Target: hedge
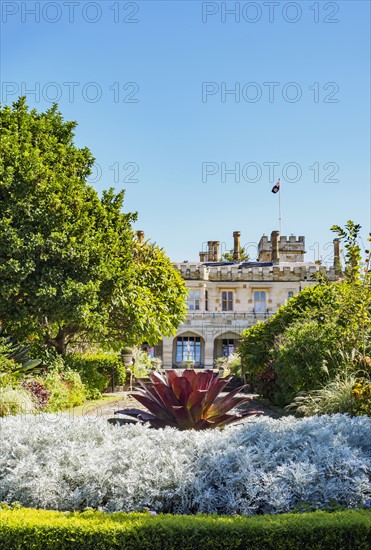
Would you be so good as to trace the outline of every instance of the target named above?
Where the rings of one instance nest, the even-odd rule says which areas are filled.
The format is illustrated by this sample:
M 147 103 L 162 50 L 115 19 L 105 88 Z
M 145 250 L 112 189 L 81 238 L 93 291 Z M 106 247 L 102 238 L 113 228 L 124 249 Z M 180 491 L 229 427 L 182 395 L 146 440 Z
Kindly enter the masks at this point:
M 369 550 L 371 542 L 371 512 L 367 510 L 351 510 L 332 512 L 317 512 L 297 514 L 268 515 L 251 517 L 241 516 L 232 517 L 199 515 L 195 516 L 153 515 L 149 513 L 118 513 L 108 514 L 96 511 L 74 512 L 59 512 L 20 508 L 0 509 L 0 547 L 9 550 L 21 549 L 38 550 L 68 550 L 72 549 L 97 550 L 170 550 L 175 548 L 183 550 L 238 550 L 246 549 L 257 550 L 324 549 L 333 548 L 347 550 L 354 547 L 358 550 Z
M 126 370 L 118 355 L 114 353 L 102 353 L 80 354 L 67 354 L 64 359 L 66 365 L 75 371 L 79 373 L 88 393 L 89 398 L 98 397 L 100 393 L 104 391 L 109 386 L 112 375 L 114 372 L 114 385 L 125 385 Z

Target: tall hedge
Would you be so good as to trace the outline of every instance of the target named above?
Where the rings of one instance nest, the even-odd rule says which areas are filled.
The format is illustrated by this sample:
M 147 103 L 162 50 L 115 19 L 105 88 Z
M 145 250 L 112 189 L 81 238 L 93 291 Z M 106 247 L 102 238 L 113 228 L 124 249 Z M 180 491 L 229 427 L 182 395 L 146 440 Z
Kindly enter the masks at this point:
M 275 339 L 285 332 L 286 328 L 299 320 L 306 320 L 322 318 L 323 314 L 336 309 L 337 301 L 337 288 L 340 286 L 336 283 L 330 284 L 319 284 L 314 287 L 307 287 L 294 297 L 285 305 L 280 308 L 277 313 L 264 322 L 260 322 L 243 332 L 242 339 L 238 352 L 241 356 L 244 373 L 245 372 L 256 375 L 263 371 L 268 362 L 272 359 L 273 355 Z
M 124 385 L 126 376 L 126 370 L 118 354 L 114 353 L 105 353 L 80 354 L 67 354 L 64 359 L 66 365 L 80 374 L 82 381 L 87 389 L 88 397 L 92 398 L 96 397 L 108 387 L 111 381 L 113 375 L 115 385 Z

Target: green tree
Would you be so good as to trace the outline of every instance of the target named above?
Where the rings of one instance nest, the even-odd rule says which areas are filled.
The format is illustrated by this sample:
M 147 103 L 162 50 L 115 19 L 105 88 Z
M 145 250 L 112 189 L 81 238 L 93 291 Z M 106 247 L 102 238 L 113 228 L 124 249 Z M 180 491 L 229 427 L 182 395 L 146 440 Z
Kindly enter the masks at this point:
M 132 276 L 127 296 L 122 292 L 117 292 L 110 311 L 109 329 L 111 336 L 114 340 L 123 339 L 127 345 L 135 345 L 145 341 L 152 345 L 159 341 L 162 336 L 170 336 L 174 334 L 178 326 L 185 319 L 187 291 L 184 281 L 179 273 L 174 268 L 162 249 L 153 243 L 137 241 L 133 250 Z
M 286 405 L 291 402 L 298 392 L 308 391 L 325 383 L 329 377 L 333 379 L 341 359 L 341 352 L 339 343 L 343 330 L 334 322 L 330 319 L 323 320 L 317 319 L 305 321 L 299 320 L 288 326 L 283 334 L 275 339 L 275 345 L 273 366 L 276 374 L 276 392 L 275 399 L 279 404 Z
M 371 337 L 371 318 L 370 261 L 368 256 L 364 262 L 358 242 L 360 227 L 349 220 L 344 230 L 337 226 L 332 228 L 345 243 L 346 259 L 343 277 L 339 281 L 332 283 L 321 277 L 315 286 L 306 288 L 293 298 L 265 323 L 261 322 L 245 331 L 239 351 L 241 355 L 244 370 L 254 375 L 259 382 L 270 382 L 269 390 L 271 395 L 274 381 L 276 401 L 284 402 L 297 391 L 314 389 L 323 381 L 322 362 L 327 360 L 328 376 L 333 377 L 344 368 L 352 368 L 356 371 L 367 367 L 370 353 Z
M 133 339 L 132 331 L 138 329 L 137 336 L 152 337 L 156 333 L 174 331 L 179 321 L 184 303 L 184 289 L 170 265 L 153 279 L 142 274 L 147 260 L 149 269 L 154 261 L 150 253 L 141 263 L 136 262 L 137 246 L 131 224 L 137 215 L 122 213 L 124 193 L 115 194 L 112 189 L 103 193 L 101 200 L 93 188 L 85 183 L 95 159 L 87 148 L 78 149 L 73 142 L 75 122 L 65 122 L 56 106 L 40 114 L 27 108 L 25 98 L 20 98 L 12 107 L 6 106 L 0 110 L 2 143 L 2 153 L 0 160 L 0 316 L 7 329 L 20 338 L 35 336 L 64 354 L 69 343 L 78 338 L 87 338 L 100 341 L 115 337 Z M 154 313 L 150 324 L 148 313 L 143 310 L 141 292 L 136 281 L 142 281 L 148 302 L 153 299 L 152 310 L 156 312 L 156 302 L 160 291 L 173 297 L 174 303 L 167 310 L 169 317 L 165 320 L 165 310 L 160 308 L 157 328 Z M 170 288 L 166 291 L 161 281 L 169 282 Z
M 0 198 L 1 202 L 0 221 L 0 309 L 3 321 L 19 337 L 38 335 L 61 353 L 65 353 L 67 344 L 77 335 L 104 336 L 107 319 L 107 307 L 116 284 L 125 289 L 129 285 L 128 268 L 131 259 L 133 234 L 130 223 L 134 219 L 134 215 L 121 213 L 123 193 L 115 195 L 112 190 L 104 193 L 101 201 L 93 188 L 85 184 L 94 160 L 88 148 L 78 149 L 73 142 L 75 123 L 64 121 L 56 106 L 41 114 L 27 109 L 26 100 L 22 98 L 11 107 L 1 108 L 2 155 L 0 161 Z
M 225 252 L 221 257 L 222 261 L 231 262 L 235 261 L 234 260 L 234 249 L 232 249 L 228 251 L 230 252 Z M 249 261 L 250 259 L 249 255 L 246 251 L 245 247 L 240 247 L 240 261 Z
M 362 251 L 359 242 L 359 234 L 362 227 L 349 219 L 344 229 L 337 225 L 332 226 L 331 230 L 337 234 L 340 239 L 344 244 L 346 252 L 345 257 L 344 282 L 347 288 L 348 293 L 339 305 L 341 309 L 344 323 L 353 324 L 353 333 L 352 344 L 355 349 L 359 350 L 364 357 L 371 352 L 370 348 L 371 326 L 371 283 L 370 252 L 367 248 L 363 253 L 367 256 L 362 259 Z M 371 242 L 371 232 L 367 240 Z
M 307 287 L 288 301 L 288 303 L 280 308 L 277 313 L 264 322 L 260 321 L 255 325 L 243 332 L 242 339 L 238 352 L 242 358 L 243 372 L 252 374 L 256 376 L 260 374 L 274 357 L 275 345 L 276 339 L 282 336 L 289 327 L 296 322 L 305 322 L 313 320 L 323 321 L 326 317 L 331 318 L 334 310 L 337 308 L 337 296 L 333 285 L 339 285 L 339 283 L 329 284 L 331 283 L 323 282 L 312 287 Z

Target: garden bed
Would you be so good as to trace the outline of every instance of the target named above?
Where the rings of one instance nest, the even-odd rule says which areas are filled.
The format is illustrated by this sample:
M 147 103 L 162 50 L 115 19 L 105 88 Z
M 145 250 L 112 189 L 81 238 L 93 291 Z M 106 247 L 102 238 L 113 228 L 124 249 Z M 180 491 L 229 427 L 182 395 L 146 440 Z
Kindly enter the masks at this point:
M 190 514 L 205 513 L 254 515 L 268 513 L 273 514 L 289 512 L 303 502 L 318 502 L 324 506 L 328 500 L 353 509 L 370 504 L 371 486 L 371 419 L 367 417 L 351 418 L 345 415 L 315 417 L 299 420 L 289 417 L 278 420 L 263 418 L 250 419 L 241 425 L 231 426 L 221 430 L 183 432 L 172 429 L 151 430 L 141 425 L 120 428 L 109 424 L 104 418 L 90 417 L 71 418 L 67 414 L 6 417 L 0 423 L 0 501 L 20 502 L 23 506 L 59 510 L 80 510 L 91 507 L 110 512 L 123 511 L 141 511 L 146 507 L 158 513 Z

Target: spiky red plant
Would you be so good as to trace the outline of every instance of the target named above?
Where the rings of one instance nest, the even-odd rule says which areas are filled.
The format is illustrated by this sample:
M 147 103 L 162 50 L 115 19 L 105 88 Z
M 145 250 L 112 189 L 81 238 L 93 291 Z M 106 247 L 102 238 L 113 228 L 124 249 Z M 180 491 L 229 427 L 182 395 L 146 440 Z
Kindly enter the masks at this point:
M 199 430 L 224 426 L 249 415 L 262 413 L 256 410 L 247 410 L 237 414 L 226 414 L 236 406 L 252 401 L 247 397 L 236 397 L 237 394 L 243 390 L 245 386 L 234 389 L 224 396 L 218 396 L 227 385 L 233 376 L 221 378 L 219 374 L 214 375 L 213 371 L 209 370 L 198 372 L 187 370 L 181 372 L 174 370 L 166 370 L 164 375 L 158 372 L 151 373 L 149 383 L 142 379 L 137 379 L 141 386 L 138 393 L 129 394 L 148 409 L 149 413 L 138 409 L 128 409 L 117 411 L 117 414 L 124 414 L 135 417 L 139 420 L 150 423 L 153 427 L 164 427 L 169 426 L 184 430 L 192 429 Z

